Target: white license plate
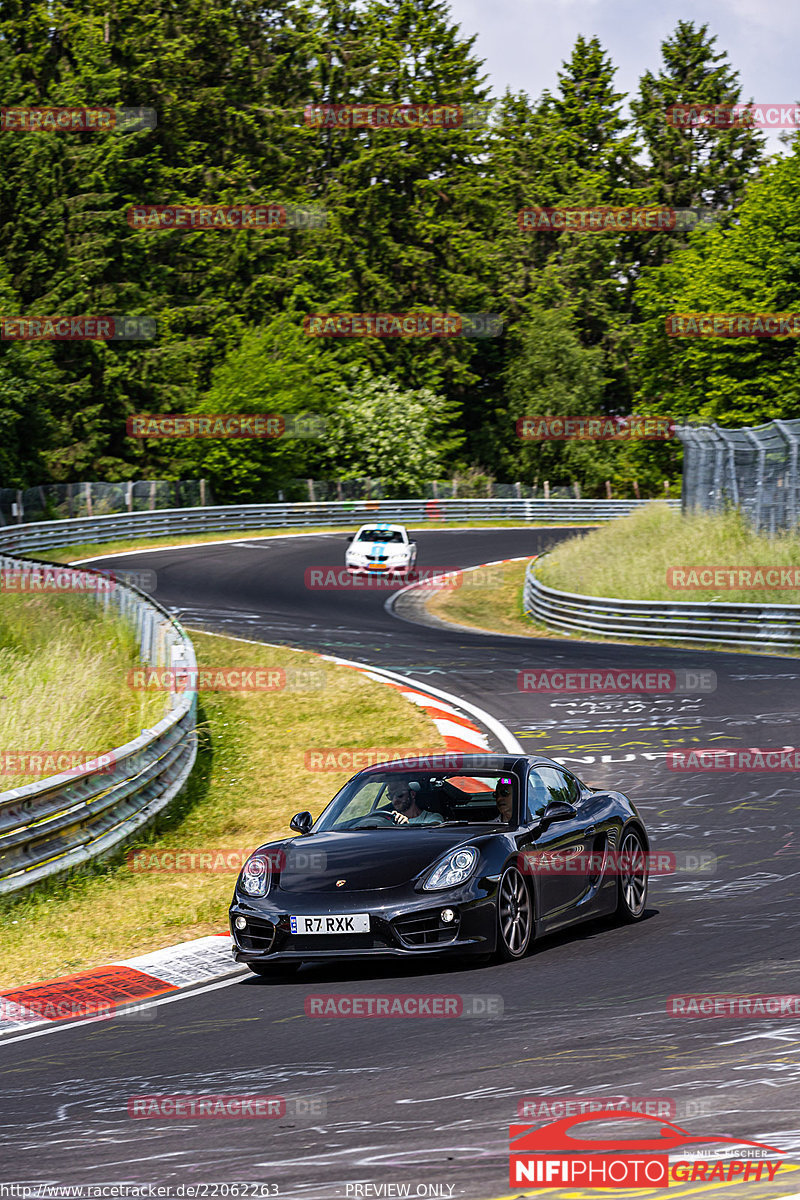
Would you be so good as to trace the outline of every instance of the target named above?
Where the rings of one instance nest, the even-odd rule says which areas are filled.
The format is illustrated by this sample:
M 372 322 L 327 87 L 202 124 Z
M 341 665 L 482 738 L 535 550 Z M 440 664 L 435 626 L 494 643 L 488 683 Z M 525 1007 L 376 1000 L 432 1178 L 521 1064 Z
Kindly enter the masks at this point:
M 290 916 L 291 933 L 296 934 L 353 934 L 369 932 L 370 928 L 370 919 L 368 914 L 352 914 L 348 915 L 302 916 Z

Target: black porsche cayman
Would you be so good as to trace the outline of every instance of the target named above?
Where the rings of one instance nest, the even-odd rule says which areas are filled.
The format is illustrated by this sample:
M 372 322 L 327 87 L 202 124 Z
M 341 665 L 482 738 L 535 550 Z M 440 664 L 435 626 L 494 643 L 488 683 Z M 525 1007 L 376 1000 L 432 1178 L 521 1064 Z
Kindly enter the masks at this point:
M 522 959 L 537 936 L 598 916 L 615 914 L 623 922 L 637 921 L 644 915 L 648 881 L 649 839 L 635 805 L 619 792 L 593 789 L 561 765 L 541 756 L 446 754 L 375 765 L 353 776 L 315 820 L 309 812 L 298 813 L 289 824 L 299 836 L 262 845 L 249 857 L 237 881 L 230 911 L 234 958 L 262 976 L 303 962 L 374 956 L 493 955 L 506 960 Z

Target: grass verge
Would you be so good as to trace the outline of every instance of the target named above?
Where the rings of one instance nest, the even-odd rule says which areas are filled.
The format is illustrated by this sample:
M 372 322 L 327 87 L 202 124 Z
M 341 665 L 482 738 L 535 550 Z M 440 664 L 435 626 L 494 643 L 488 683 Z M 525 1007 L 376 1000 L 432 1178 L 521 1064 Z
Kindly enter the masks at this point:
M 93 599 L 83 596 L 5 594 L 0 607 L 0 791 L 10 790 L 59 772 L 53 761 L 41 771 L 15 772 L 12 767 L 23 765 L 11 756 L 59 752 L 88 760 L 125 743 L 158 722 L 168 712 L 165 695 L 131 690 L 127 683 L 127 671 L 138 663 L 137 640 L 125 621 L 106 613 Z M 68 697 L 81 697 L 80 705 L 67 701 Z
M 662 503 L 655 503 L 584 535 L 562 542 L 548 554 L 537 574 L 542 583 L 557 589 L 590 595 L 630 599 L 666 601 L 797 604 L 800 600 L 796 591 L 766 587 L 758 590 L 672 587 L 667 583 L 668 568 L 747 567 L 800 567 L 800 539 L 788 533 L 768 538 L 757 534 L 735 510 L 723 515 L 698 514 L 685 517 Z
M 242 693 L 211 691 L 201 693 L 199 756 L 188 785 L 168 815 L 127 850 L 146 846 L 149 864 L 159 852 L 237 850 L 247 853 L 263 840 L 288 834 L 288 819 L 304 808 L 317 815 L 354 770 L 311 772 L 305 768 L 305 751 L 315 747 L 365 747 L 388 745 L 444 749 L 444 740 L 427 717 L 389 688 L 350 669 L 323 662 L 314 655 L 197 633 L 192 635 L 200 667 L 299 667 L 324 680 L 324 688 Z M 68 974 L 187 939 L 225 931 L 236 870 L 180 872 L 134 871 L 126 858 L 119 862 L 93 865 L 80 873 L 0 904 L 3 945 L 0 987 L 9 987 Z
M 473 571 L 464 571 L 462 586 L 451 591 L 434 592 L 426 604 L 427 611 L 432 615 L 453 623 L 483 631 L 530 637 L 548 636 L 546 632 L 533 626 L 529 618 L 525 616 L 523 604 L 523 589 L 525 573 L 529 560 Z M 492 586 L 481 587 L 479 583 L 485 573 Z

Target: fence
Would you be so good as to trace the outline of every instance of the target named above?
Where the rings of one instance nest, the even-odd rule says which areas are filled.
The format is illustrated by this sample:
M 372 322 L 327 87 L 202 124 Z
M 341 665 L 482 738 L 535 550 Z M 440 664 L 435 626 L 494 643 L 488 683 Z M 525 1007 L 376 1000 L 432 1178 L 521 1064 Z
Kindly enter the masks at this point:
M 798 472 L 798 450 L 800 446 L 800 420 L 774 421 L 757 427 L 726 430 L 716 425 L 697 427 L 682 426 L 676 431 L 684 446 L 682 503 L 684 512 L 698 511 L 721 512 L 728 506 L 738 506 L 757 530 L 771 534 L 796 528 L 800 514 L 800 478 Z
M 0 488 L 0 526 L 12 524 L 118 513 L 213 504 L 212 491 L 205 480 L 182 480 L 178 481 L 147 480 L 114 483 L 88 482 L 65 484 L 47 484 L 23 490 Z
M 115 851 L 176 797 L 190 774 L 196 755 L 196 690 L 173 693 L 171 711 L 151 729 L 125 745 L 109 751 L 103 757 L 110 760 L 111 770 L 91 766 L 0 793 L 0 895 L 11 893 Z M 194 646 L 175 619 L 136 589 L 115 583 L 113 587 L 85 593 L 107 608 L 114 607 L 135 627 L 142 663 L 196 672 Z M 0 554 L 0 570 L 42 570 L 52 565 Z M 58 567 L 75 575 L 88 573 Z
M 418 498 L 438 500 L 451 499 L 580 499 L 580 493 L 576 483 L 571 487 L 551 485 L 547 482 L 531 485 L 520 483 L 498 483 L 492 476 L 474 475 L 446 480 L 433 480 L 418 487 Z M 394 481 L 380 478 L 363 477 L 343 480 L 293 479 L 283 490 L 278 499 L 299 501 L 307 498 L 309 502 L 384 499 L 391 499 L 398 487 Z
M 800 605 L 704 603 L 682 602 L 634 601 L 569 593 L 544 586 L 535 575 L 545 556 L 541 556 L 527 568 L 524 589 L 524 604 L 526 612 L 535 619 L 554 629 L 585 631 L 600 636 L 633 638 L 695 644 L 714 643 L 734 646 L 789 647 L 800 645 Z
M 609 501 L 589 500 L 418 500 L 405 501 L 352 501 L 310 504 L 271 504 L 178 509 L 29 524 L 0 529 L 0 551 L 32 551 L 121 539 L 174 536 L 221 531 L 239 531 L 324 525 L 353 527 L 371 520 L 406 523 L 481 520 L 513 520 L 521 523 L 594 524 L 629 514 L 650 501 L 626 500 Z M 680 502 L 671 500 L 672 507 L 678 507 Z

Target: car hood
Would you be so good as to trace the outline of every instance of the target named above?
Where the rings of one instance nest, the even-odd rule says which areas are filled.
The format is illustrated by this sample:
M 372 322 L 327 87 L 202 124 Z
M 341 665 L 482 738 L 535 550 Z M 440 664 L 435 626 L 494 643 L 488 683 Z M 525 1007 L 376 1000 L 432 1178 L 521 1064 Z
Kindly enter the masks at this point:
M 476 835 L 462 826 L 449 828 L 428 826 L 416 828 L 369 829 L 358 831 L 326 832 L 289 840 L 280 844 L 286 855 L 275 890 L 290 892 L 342 892 L 386 889 L 407 884 L 426 868 L 433 865 L 452 847 L 476 841 Z M 345 884 L 337 888 L 337 880 L 345 879 Z M 273 844 L 268 848 L 273 851 L 278 848 Z
M 384 558 L 397 554 L 397 555 L 406 553 L 410 550 L 408 544 L 376 542 L 366 542 L 360 541 L 357 543 L 352 543 L 350 548 L 360 553 L 379 556 L 378 557 Z

